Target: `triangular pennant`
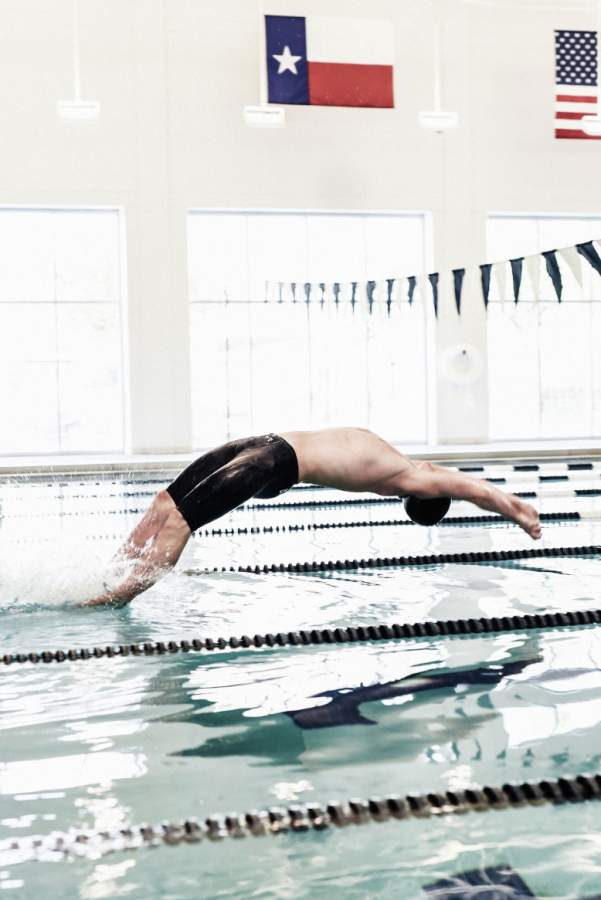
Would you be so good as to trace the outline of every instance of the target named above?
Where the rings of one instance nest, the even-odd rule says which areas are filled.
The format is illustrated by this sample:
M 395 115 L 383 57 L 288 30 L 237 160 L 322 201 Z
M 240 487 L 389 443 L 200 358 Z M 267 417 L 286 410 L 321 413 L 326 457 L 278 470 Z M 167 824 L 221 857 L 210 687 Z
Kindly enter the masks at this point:
M 375 310 L 381 318 L 387 310 L 388 302 L 388 280 L 377 280 L 376 285 L 375 296 L 376 308 Z
M 506 261 L 497 262 L 492 264 L 492 273 L 497 282 L 500 302 L 504 306 L 506 295 L 506 278 L 507 274 L 506 265 Z
M 377 314 L 382 315 L 386 309 L 386 305 L 388 293 L 388 284 L 386 280 L 378 280 L 374 282 L 374 302 L 375 306 L 374 311 Z
M 370 310 L 367 283 L 362 281 L 356 283 L 355 302 L 355 310 L 367 315 Z
M 394 280 L 392 291 L 392 307 L 398 307 L 408 294 L 407 278 L 403 276 Z
M 577 250 L 590 264 L 601 275 L 601 259 L 592 241 L 591 241 L 576 245 Z
M 417 291 L 417 295 L 419 300 L 425 308 L 427 298 L 430 293 L 430 284 L 429 279 L 427 275 L 421 275 L 416 278 Z
M 512 273 L 513 291 L 515 303 L 517 304 L 519 297 L 519 293 L 521 284 L 523 263 L 523 257 L 519 257 L 510 260 L 511 271 Z
M 437 315 L 440 320 L 444 320 L 448 318 L 455 319 L 458 314 L 456 310 L 455 283 L 454 275 L 451 270 L 447 270 L 440 273 L 437 284 L 438 305 L 437 310 Z
M 351 306 L 352 299 L 354 290 L 352 282 L 346 282 L 341 284 L 342 292 L 342 298 L 345 305 Z
M 541 260 L 540 253 L 524 257 L 525 265 L 531 282 L 534 300 L 538 301 L 540 278 L 540 266 Z
M 393 292 L 395 284 L 395 279 L 387 279 L 386 284 L 386 301 L 387 311 L 388 315 L 390 315 L 393 299 Z
M 454 289 L 455 301 L 458 315 L 460 315 L 461 311 L 461 294 L 464 276 L 465 276 L 465 268 L 453 269 Z
M 553 284 L 558 301 L 561 302 L 561 298 L 563 286 L 558 262 L 554 251 L 547 251 L 542 253 L 542 255 L 545 259 L 546 263 L 546 269 Z
M 414 300 L 414 296 L 416 285 L 416 276 L 407 276 L 408 288 L 408 301 L 411 306 Z
M 373 307 L 375 298 L 374 296 L 376 285 L 376 281 L 368 281 L 366 284 L 366 295 L 367 297 L 369 314 L 371 315 L 373 311 Z
M 488 307 L 490 288 L 492 264 L 483 264 L 479 266 L 481 274 L 481 281 L 483 298 L 485 307 Z
M 575 246 L 571 246 L 557 250 L 557 254 L 563 259 L 572 272 L 579 286 L 582 288 L 583 283 L 582 274 L 582 261 L 581 256 Z
M 341 313 L 345 315 L 353 309 L 352 303 L 353 291 L 353 285 L 349 282 L 339 283 L 340 290 L 339 291 L 339 298 L 340 302 L 338 307 Z
M 439 273 L 432 273 L 428 275 L 428 276 L 432 289 L 432 294 L 435 316 L 438 317 L 438 289 Z
M 472 266 L 466 268 L 462 286 L 462 315 L 472 317 L 476 316 L 481 317 L 483 313 L 481 302 L 483 293 L 482 286 L 482 273 L 479 266 Z

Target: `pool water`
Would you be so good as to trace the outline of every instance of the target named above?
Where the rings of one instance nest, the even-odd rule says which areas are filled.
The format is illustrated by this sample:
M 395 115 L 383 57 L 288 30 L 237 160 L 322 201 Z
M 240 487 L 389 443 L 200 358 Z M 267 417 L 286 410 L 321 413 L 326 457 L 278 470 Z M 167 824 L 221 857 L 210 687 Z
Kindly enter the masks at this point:
M 11 840 L 84 828 L 103 830 L 302 802 L 426 792 L 601 772 L 601 630 L 592 627 L 342 645 L 261 648 L 1 667 L 0 676 L 0 889 L 15 897 L 148 898 L 387 898 L 540 897 L 580 900 L 601 894 L 601 805 L 595 803 L 511 810 L 258 837 L 73 856 L 6 849 Z M 201 533 L 192 540 L 176 570 L 124 609 L 79 609 L 77 602 L 101 587 L 104 564 L 163 482 L 156 474 L 146 481 L 131 475 L 1 484 L 0 573 L 0 654 L 285 631 L 353 625 L 590 609 L 601 607 L 596 557 L 300 574 L 184 573 L 198 568 L 398 555 L 527 548 L 532 542 L 513 525 L 373 526 L 312 530 L 310 524 L 402 519 L 401 505 L 242 509 L 206 530 L 234 529 L 235 535 Z M 550 548 L 601 544 L 601 518 L 547 525 L 541 544 Z M 538 503 L 544 511 L 595 510 L 596 499 L 550 497 Z M 297 490 L 281 500 L 342 499 L 336 492 Z M 501 889 L 460 886 L 481 880 L 506 884 Z M 457 503 L 452 514 L 469 514 L 474 509 Z

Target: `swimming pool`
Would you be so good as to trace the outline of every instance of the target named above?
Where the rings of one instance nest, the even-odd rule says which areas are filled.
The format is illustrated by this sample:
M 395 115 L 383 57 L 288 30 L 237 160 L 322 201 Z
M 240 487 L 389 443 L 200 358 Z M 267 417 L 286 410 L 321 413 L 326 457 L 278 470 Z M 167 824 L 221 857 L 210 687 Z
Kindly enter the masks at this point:
M 601 632 L 592 625 L 304 645 L 222 648 L 6 665 L 0 671 L 0 889 L 21 898 L 52 896 L 159 898 L 227 897 L 303 898 L 548 897 L 576 900 L 601 894 L 600 805 L 592 801 L 410 818 L 244 837 L 119 850 L 115 835 L 131 826 L 280 807 L 363 798 L 464 790 L 471 787 L 558 779 L 601 771 Z M 155 472 L 8 481 L 0 487 L 4 516 L 0 530 L 0 655 L 212 638 L 404 623 L 598 609 L 596 555 L 348 569 L 319 572 L 188 572 L 304 562 L 510 551 L 533 546 L 517 528 L 505 523 L 448 524 L 432 529 L 384 523 L 404 520 L 400 503 L 335 504 L 350 497 L 331 491 L 294 490 L 276 503 L 253 502 L 195 536 L 177 570 L 124 610 L 80 610 L 75 603 L 100 585 L 103 564 L 170 473 Z M 536 501 L 546 513 L 582 512 L 581 521 L 546 521 L 542 546 L 564 548 L 601 545 L 600 477 L 597 468 L 569 470 L 557 459 L 531 472 L 486 464 L 487 474 L 506 478 L 507 487 L 546 495 Z M 31 837 L 87 830 L 111 835 L 65 853 L 32 844 Z M 452 516 L 474 516 L 474 508 L 454 503 Z

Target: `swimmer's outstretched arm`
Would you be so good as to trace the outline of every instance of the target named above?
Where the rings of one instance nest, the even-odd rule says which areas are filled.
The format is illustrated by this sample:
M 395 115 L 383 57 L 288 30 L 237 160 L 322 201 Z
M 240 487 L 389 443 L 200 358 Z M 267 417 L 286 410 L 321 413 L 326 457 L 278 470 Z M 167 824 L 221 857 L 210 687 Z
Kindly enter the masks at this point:
M 538 513 L 533 507 L 513 494 L 505 493 L 486 480 L 472 477 L 463 473 L 427 462 L 422 462 L 406 467 L 400 477 L 403 492 L 414 495 L 420 499 L 443 497 L 469 501 L 485 510 L 495 512 L 515 522 L 534 539 L 541 538 L 541 528 Z
M 177 562 L 191 535 L 190 529 L 167 492 L 162 491 L 156 495 L 150 508 L 119 550 L 113 561 L 113 565 L 118 568 L 130 566 L 123 580 L 118 586 L 81 605 L 87 606 L 110 605 L 121 606 L 129 602 L 136 596 L 150 587 Z

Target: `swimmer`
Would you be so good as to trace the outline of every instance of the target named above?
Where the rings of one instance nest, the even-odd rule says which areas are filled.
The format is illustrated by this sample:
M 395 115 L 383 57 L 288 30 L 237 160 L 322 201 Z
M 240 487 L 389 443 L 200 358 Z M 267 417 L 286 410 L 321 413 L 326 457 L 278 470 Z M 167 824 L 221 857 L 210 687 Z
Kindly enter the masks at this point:
M 122 572 L 122 583 L 85 604 L 89 606 L 108 604 L 123 605 L 151 586 L 177 562 L 192 533 L 254 497 L 266 499 L 274 498 L 297 483 L 304 482 L 351 492 L 371 492 L 384 497 L 403 497 L 409 517 L 420 524 L 431 525 L 441 520 L 449 508 L 451 499 L 464 500 L 514 521 L 534 540 L 541 536 L 539 517 L 535 509 L 514 495 L 505 493 L 485 480 L 427 462 L 413 462 L 377 435 L 363 428 L 343 427 L 311 431 L 296 431 L 235 440 L 206 453 L 186 468 L 168 487 L 157 494 L 148 510 L 118 552 L 113 562 L 116 572 Z

